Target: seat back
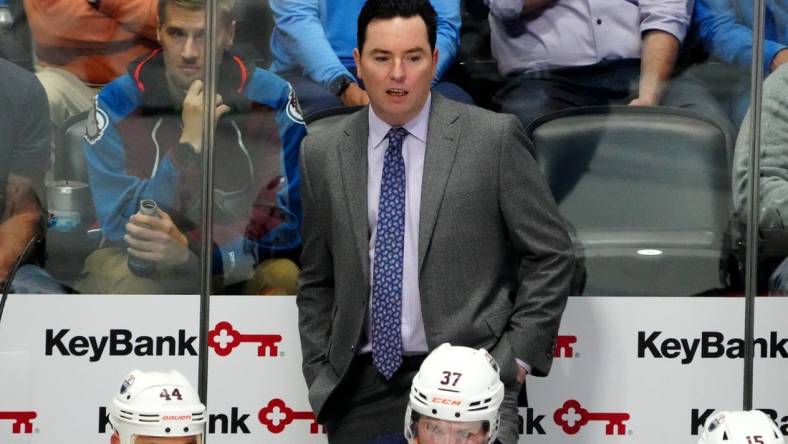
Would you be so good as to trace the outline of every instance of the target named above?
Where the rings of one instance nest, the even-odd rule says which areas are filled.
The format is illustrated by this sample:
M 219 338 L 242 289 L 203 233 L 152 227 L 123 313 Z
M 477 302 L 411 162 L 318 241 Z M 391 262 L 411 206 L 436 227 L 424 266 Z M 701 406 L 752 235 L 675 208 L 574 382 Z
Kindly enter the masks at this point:
M 355 112 L 362 108 L 360 106 L 351 106 L 347 107 L 339 107 L 324 109 L 305 116 L 305 121 L 307 128 L 307 132 L 311 134 L 333 126 L 340 121 L 346 116 Z
M 87 207 L 82 215 L 83 226 L 76 232 L 60 232 L 50 230 L 47 234 L 47 254 L 48 258 L 46 270 L 61 281 L 65 286 L 71 286 L 79 275 L 85 258 L 98 247 L 102 238 L 102 233 L 99 227 L 92 200 L 90 198 Z M 81 182 L 89 184 L 87 165 L 82 150 L 82 141 L 89 112 L 83 112 L 66 120 L 57 131 L 55 137 L 55 153 L 54 174 L 56 180 L 65 180 Z
M 730 224 L 731 204 L 731 182 L 727 158 L 730 141 L 720 126 L 702 116 L 686 110 L 657 107 L 612 106 L 579 108 L 545 115 L 530 124 L 526 132 L 534 143 L 539 163 L 562 213 L 576 228 L 579 239 L 585 250 L 588 279 L 585 294 L 614 295 L 686 295 L 702 293 L 721 286 L 719 277 L 720 257 L 727 254 L 726 237 Z
M 57 130 L 55 138 L 55 157 L 54 172 L 56 180 L 73 180 L 81 182 L 88 183 L 88 173 L 82 149 L 82 142 L 89 112 L 84 112 L 67 119 Z

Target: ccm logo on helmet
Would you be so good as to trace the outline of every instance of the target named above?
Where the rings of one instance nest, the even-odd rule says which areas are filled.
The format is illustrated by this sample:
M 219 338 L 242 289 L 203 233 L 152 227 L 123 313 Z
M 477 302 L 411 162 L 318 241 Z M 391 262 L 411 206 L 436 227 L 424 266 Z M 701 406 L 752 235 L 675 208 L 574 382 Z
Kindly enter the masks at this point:
M 700 338 L 660 338 L 663 332 L 657 331 L 650 332 L 638 331 L 638 358 L 644 358 L 648 355 L 654 358 L 679 359 L 682 364 L 690 364 L 698 354 L 703 358 L 720 358 L 725 357 L 732 359 L 744 357 L 744 340 L 740 338 L 731 338 L 726 340 L 725 336 L 720 332 L 708 331 L 701 332 Z M 768 338 L 762 337 L 754 338 L 754 355 L 763 358 L 788 358 L 788 338 L 779 338 L 777 331 L 772 331 Z
M 12 421 L 11 428 L 11 434 L 31 434 L 33 430 L 32 420 L 37 417 L 37 413 L 34 411 L 0 411 L 0 420 L 8 420 Z
M 457 406 L 461 405 L 461 401 L 452 399 L 437 397 L 433 397 L 432 400 L 433 403 L 447 405 L 453 406 Z

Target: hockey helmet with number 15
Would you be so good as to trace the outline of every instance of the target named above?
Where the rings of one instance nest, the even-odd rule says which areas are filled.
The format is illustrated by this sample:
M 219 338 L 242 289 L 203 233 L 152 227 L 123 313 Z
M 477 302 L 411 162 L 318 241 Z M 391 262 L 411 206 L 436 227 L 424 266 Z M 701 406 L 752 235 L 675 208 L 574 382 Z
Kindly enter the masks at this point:
M 784 437 L 773 421 L 763 412 L 756 410 L 750 411 L 720 411 L 708 418 L 703 431 L 697 444 L 784 444 Z

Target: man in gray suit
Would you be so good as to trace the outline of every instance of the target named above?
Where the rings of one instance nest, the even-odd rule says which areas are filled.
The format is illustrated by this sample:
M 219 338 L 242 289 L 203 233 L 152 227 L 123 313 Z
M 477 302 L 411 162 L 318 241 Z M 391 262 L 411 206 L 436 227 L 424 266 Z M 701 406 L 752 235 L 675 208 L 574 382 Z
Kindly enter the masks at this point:
M 505 388 L 500 442 L 510 444 L 517 442 L 517 396 L 526 374 L 547 375 L 574 267 L 573 249 L 564 222 L 530 153 L 531 146 L 516 118 L 451 101 L 429 90 L 437 62 L 435 12 L 427 0 L 368 0 L 359 16 L 356 64 L 371 104 L 326 131 L 308 136 L 302 144 L 303 253 L 298 302 L 304 374 L 311 404 L 332 443 L 362 443 L 379 436 L 400 432 L 411 381 L 426 353 L 444 342 L 489 350 L 500 367 Z M 457 376 L 447 375 L 448 391 Z

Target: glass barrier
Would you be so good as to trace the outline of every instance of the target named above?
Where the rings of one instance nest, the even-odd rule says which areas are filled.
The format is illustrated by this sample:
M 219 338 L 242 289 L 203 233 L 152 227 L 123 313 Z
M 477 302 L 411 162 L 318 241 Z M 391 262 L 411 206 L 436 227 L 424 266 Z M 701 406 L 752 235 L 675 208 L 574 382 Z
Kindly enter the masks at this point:
M 412 378 L 427 350 L 446 340 L 488 348 L 510 386 L 522 369 L 546 378 L 527 377 L 528 392 L 507 391 L 507 402 L 520 408 L 504 420 L 504 442 L 515 428 L 522 442 L 597 442 L 600 436 L 644 442 L 695 442 L 715 410 L 739 410 L 747 396 L 743 367 L 747 265 L 747 177 L 759 177 L 758 295 L 785 295 L 788 250 L 782 213 L 784 90 L 784 8 L 778 1 L 766 0 L 762 106 L 751 109 L 754 19 L 753 2 L 733 0 L 655 2 L 525 1 L 521 10 L 499 0 L 434 1 L 436 39 L 416 58 L 420 39 L 408 35 L 409 66 L 381 75 L 409 27 L 402 23 L 388 35 L 384 19 L 363 29 L 366 47 L 355 53 L 361 2 L 216 0 L 214 17 L 202 0 L 0 0 L 0 287 L 12 296 L 0 300 L 0 441 L 58 443 L 65 432 L 92 444 L 111 439 L 112 400 L 131 385 L 127 371 L 177 369 L 201 391 L 208 380 L 205 442 L 325 442 L 359 394 L 346 381 L 333 398 L 327 395 L 340 380 L 372 385 L 381 377 L 358 369 L 371 367 L 374 335 L 374 320 L 375 257 L 393 253 L 377 237 L 388 213 L 380 197 L 384 178 L 386 133 L 368 147 L 377 122 L 388 131 L 386 100 L 410 106 L 412 97 L 430 92 L 430 125 L 406 127 L 405 156 L 424 151 L 423 160 L 404 166 L 409 222 L 403 222 L 404 309 L 416 314 L 404 361 Z M 755 308 L 755 404 L 783 423 L 781 392 L 773 388 L 786 368 L 780 298 L 760 298 Z M 556 299 L 549 279 L 534 279 L 556 249 L 564 249 Z M 551 307 L 532 339 L 523 310 L 546 310 Z M 402 430 L 399 415 L 377 414 L 374 422 L 382 431 Z M 756 141 L 760 143 L 760 170 L 750 171 L 749 158 Z M 304 151 L 311 182 L 304 184 L 298 159 Z M 69 423 L 53 413 L 71 409 L 82 418 Z M 208 308 L 198 298 L 203 281 L 210 281 Z M 515 118 L 449 103 L 443 96 Z M 206 38 L 207 20 L 215 20 L 214 39 Z M 306 291 L 296 305 L 300 274 Z M 749 123 L 754 112 L 761 114 L 754 133 Z M 559 327 L 564 293 L 571 295 Z M 380 121 L 368 119 L 370 100 Z M 203 261 L 210 263 L 211 277 L 202 276 Z

